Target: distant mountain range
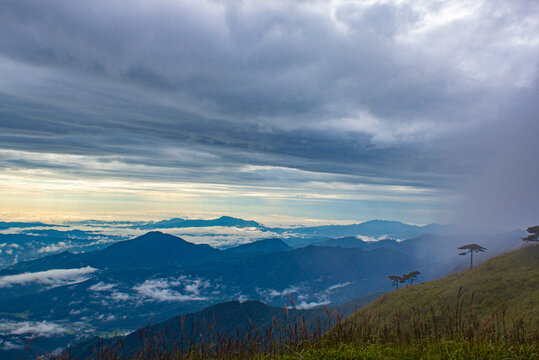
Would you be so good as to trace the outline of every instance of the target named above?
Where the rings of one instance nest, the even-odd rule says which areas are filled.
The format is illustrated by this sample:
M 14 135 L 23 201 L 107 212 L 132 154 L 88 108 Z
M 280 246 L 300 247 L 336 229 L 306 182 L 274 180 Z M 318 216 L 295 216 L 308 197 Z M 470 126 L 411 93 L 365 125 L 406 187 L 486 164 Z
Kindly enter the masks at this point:
M 159 230 L 181 236 L 194 236 L 198 239 L 221 249 L 234 246 L 248 239 L 257 240 L 274 237 L 278 237 L 291 247 L 298 248 L 333 238 L 350 237 L 359 236 L 369 240 L 390 239 L 408 239 L 424 234 L 448 235 L 457 234 L 486 233 L 476 229 L 434 224 L 423 226 L 410 225 L 395 221 L 375 220 L 349 225 L 334 225 L 310 227 L 267 227 L 255 221 L 236 218 L 228 216 L 221 217 L 209 220 L 176 218 L 159 221 L 111 221 L 95 220 L 73 221 L 61 224 L 50 224 L 39 222 L 0 222 L 0 256 L 0 268 L 9 266 L 17 262 L 39 258 L 45 255 L 59 253 L 67 250 L 71 252 L 87 252 L 103 248 L 111 243 L 131 238 L 142 231 Z
M 158 221 L 113 221 L 95 220 L 73 221 L 62 224 L 48 224 L 40 222 L 0 222 L 0 230 L 12 228 L 22 229 L 26 228 L 61 227 L 80 227 L 84 226 L 93 227 L 116 227 L 146 230 L 216 227 L 254 228 L 275 233 L 319 237 L 343 237 L 359 235 L 373 237 L 385 236 L 389 238 L 404 239 L 415 237 L 422 234 L 441 234 L 486 233 L 483 229 L 464 227 L 452 225 L 429 224 L 424 226 L 410 225 L 398 221 L 378 220 L 372 220 L 360 223 L 347 225 L 326 225 L 311 227 L 267 227 L 255 221 L 226 216 L 208 220 L 202 219 L 191 219 L 175 218 Z
M 17 328 L 62 329 L 48 338 L 38 335 L 34 346 L 61 346 L 76 340 L 68 334 L 106 334 L 131 331 L 150 322 L 159 322 L 181 314 L 196 312 L 218 303 L 241 299 L 260 300 L 272 307 L 295 303 L 298 310 L 341 303 L 370 294 L 392 289 L 387 275 L 398 275 L 417 270 L 421 272 L 420 281 L 434 279 L 458 268 L 464 261 L 455 248 L 463 244 L 477 242 L 489 250 L 477 257 L 477 264 L 494 254 L 519 247 L 524 232 L 519 230 L 497 235 L 447 235 L 446 227 L 435 226 L 419 227 L 392 222 L 374 221 L 340 228 L 344 233 L 360 231 L 367 235 L 328 238 L 311 232 L 318 228 L 324 235 L 337 230 L 333 227 L 303 228 L 306 233 L 290 235 L 289 229 L 267 229 L 272 235 L 281 231 L 282 237 L 273 237 L 221 250 L 204 244 L 194 244 L 179 237 L 154 230 L 127 241 L 119 237 L 105 238 L 99 232 L 72 230 L 34 229 L 22 234 L 0 234 L 0 241 L 9 239 L 1 250 L 31 248 L 38 254 L 48 254 L 37 249 L 59 247 L 80 250 L 76 253 L 64 251 L 29 261 L 21 261 L 0 270 L 0 318 Z M 2 333 L 0 328 L 0 335 L 16 348 L 24 345 L 25 334 Z M 402 235 L 436 230 L 445 234 L 422 234 L 400 242 L 389 238 L 389 233 Z M 254 224 L 227 217 L 217 219 L 220 223 L 239 224 L 256 228 Z M 365 241 L 377 237 L 384 223 L 388 230 L 380 241 Z M 94 244 L 85 249 L 83 242 Z M 259 227 L 257 231 L 265 232 L 267 228 Z M 299 247 L 300 242 L 313 245 Z
M 57 225 L 44 224 L 46 223 L 38 222 L 4 222 L 0 221 L 0 230 L 2 229 L 17 228 L 40 227 L 50 227 L 55 226 Z
M 341 237 L 361 235 L 371 237 L 375 237 L 386 236 L 390 238 L 404 239 L 414 237 L 424 233 L 427 230 L 419 226 L 405 224 L 397 221 L 371 220 L 360 224 L 342 225 L 330 225 L 322 226 L 297 228 L 293 230 L 294 233 L 312 236 Z M 432 225 L 427 228 L 430 231 L 435 231 L 439 225 Z M 287 228 L 282 230 L 287 231 Z M 281 231 L 280 229 L 276 231 Z
M 212 227 L 216 226 L 231 227 L 244 227 L 265 228 L 255 221 L 250 221 L 227 216 L 223 216 L 210 220 L 193 220 L 177 218 L 155 222 L 152 221 L 137 227 L 145 230 L 150 229 L 182 228 L 191 227 Z

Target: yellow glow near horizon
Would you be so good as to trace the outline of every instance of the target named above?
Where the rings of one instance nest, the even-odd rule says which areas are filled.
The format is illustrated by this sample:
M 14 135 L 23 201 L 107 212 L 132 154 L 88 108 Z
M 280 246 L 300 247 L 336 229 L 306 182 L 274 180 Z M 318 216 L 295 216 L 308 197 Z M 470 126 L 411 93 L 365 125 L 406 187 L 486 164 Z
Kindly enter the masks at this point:
M 406 187 L 373 185 L 312 182 L 309 188 L 302 189 L 281 187 L 243 186 L 226 184 L 154 182 L 136 180 L 98 179 L 81 179 L 65 177 L 56 172 L 39 170 L 2 170 L 0 174 L 0 215 L 4 221 L 10 220 L 29 221 L 60 221 L 77 220 L 93 218 L 107 220 L 157 220 L 176 216 L 209 218 L 225 214 L 259 220 L 264 223 L 315 224 L 335 222 L 327 220 L 281 213 L 277 215 L 280 201 L 306 202 L 310 203 L 345 200 L 409 201 L 416 197 L 429 196 L 428 191 Z M 359 222 L 355 220 L 342 220 L 343 223 Z
M 2 220 L 49 221 L 77 220 L 90 218 L 107 220 L 157 220 L 176 216 L 208 218 L 225 214 L 259 220 L 263 223 L 278 222 L 304 224 L 333 223 L 337 220 L 328 220 L 348 213 L 335 214 L 324 208 L 328 205 L 334 209 L 337 203 L 347 201 L 379 203 L 380 209 L 390 203 L 428 203 L 436 201 L 436 192 L 427 188 L 399 185 L 363 183 L 352 182 L 355 178 L 341 174 L 342 181 L 336 181 L 331 175 L 278 166 L 242 166 L 236 170 L 243 173 L 250 173 L 266 180 L 253 185 L 247 182 L 234 184 L 220 182 L 168 180 L 175 177 L 165 172 L 169 169 L 143 165 L 133 166 L 113 160 L 81 155 L 64 155 L 6 150 L 0 150 L 0 156 L 28 162 L 39 162 L 40 168 L 5 168 L 0 171 L 0 214 Z M 167 175 L 160 180 L 148 180 L 160 171 Z M 125 174 L 126 169 L 133 170 L 135 166 L 138 174 L 131 176 Z M 356 220 L 340 220 L 348 223 L 361 221 L 363 216 L 359 214 Z M 431 211 L 425 208 L 413 210 L 418 213 Z M 206 179 L 212 178 L 206 174 Z

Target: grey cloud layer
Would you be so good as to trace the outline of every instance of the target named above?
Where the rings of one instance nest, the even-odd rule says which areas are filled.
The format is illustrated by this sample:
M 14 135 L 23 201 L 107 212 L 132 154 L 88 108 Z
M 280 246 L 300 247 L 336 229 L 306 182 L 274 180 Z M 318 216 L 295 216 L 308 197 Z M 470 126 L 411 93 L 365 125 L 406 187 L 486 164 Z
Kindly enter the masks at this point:
M 525 99 L 537 93 L 538 35 L 538 6 L 534 1 L 434 2 L 378 2 L 374 4 L 282 1 L 208 2 L 83 1 L 79 2 L 5 0 L 0 6 L 0 55 L 5 61 L 0 67 L 4 80 L 0 82 L 0 144 L 4 149 L 87 155 L 103 167 L 56 161 L 38 161 L 16 155 L 0 156 L 2 168 L 51 167 L 90 176 L 114 175 L 156 179 L 293 186 L 310 181 L 315 176 L 340 182 L 413 186 L 431 188 L 454 187 L 466 172 L 477 171 L 490 154 L 493 145 L 482 136 L 487 128 L 503 129 L 491 135 L 494 140 L 505 137 L 507 127 L 530 127 L 536 110 Z M 246 165 L 287 167 L 313 173 L 270 178 L 279 172 L 240 171 Z M 528 107 L 516 113 L 516 107 Z
M 536 48 L 525 43 L 534 40 L 527 31 L 537 30 L 532 18 L 538 9 L 531 1 L 507 5 L 485 2 L 474 16 L 442 26 L 408 41 L 396 41 L 418 27 L 430 8 L 415 8 L 411 5 L 375 4 L 371 6 L 345 4 L 332 9 L 322 3 L 286 2 L 170 2 L 85 1 L 74 4 L 63 2 L 5 1 L 2 22 L 2 53 L 11 58 L 37 64 L 76 71 L 177 93 L 221 116 L 242 120 L 263 116 L 302 116 L 306 122 L 317 121 L 311 116 L 333 118 L 337 115 L 355 114 L 358 109 L 370 111 L 376 115 L 409 121 L 409 117 L 440 117 L 440 108 L 450 108 L 452 113 L 469 110 L 473 103 L 483 102 L 497 79 L 516 83 L 535 69 L 535 64 L 529 64 L 526 57 L 536 53 Z M 485 53 L 477 49 L 478 45 L 499 47 L 501 51 L 516 51 L 509 56 L 492 51 Z M 466 83 L 478 75 L 486 78 L 472 84 Z M 497 63 L 505 64 L 505 69 L 498 69 Z M 453 106 L 467 104 L 463 110 Z

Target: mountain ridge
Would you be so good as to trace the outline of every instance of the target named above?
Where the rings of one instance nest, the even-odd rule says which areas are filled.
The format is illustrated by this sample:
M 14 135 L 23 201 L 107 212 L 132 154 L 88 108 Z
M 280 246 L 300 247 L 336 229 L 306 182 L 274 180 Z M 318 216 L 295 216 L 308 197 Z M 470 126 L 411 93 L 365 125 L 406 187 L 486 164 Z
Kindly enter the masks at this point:
M 132 239 L 115 242 L 104 249 L 84 253 L 74 254 L 67 251 L 30 261 L 18 263 L 10 267 L 11 270 L 26 271 L 39 271 L 57 267 L 70 268 L 84 266 L 90 266 L 102 269 L 107 267 L 122 268 L 130 267 L 143 269 L 148 267 L 179 266 L 188 265 L 200 262 L 213 261 L 224 256 L 222 252 L 206 244 L 193 244 L 173 235 L 163 233 L 159 231 L 151 231 L 143 235 Z

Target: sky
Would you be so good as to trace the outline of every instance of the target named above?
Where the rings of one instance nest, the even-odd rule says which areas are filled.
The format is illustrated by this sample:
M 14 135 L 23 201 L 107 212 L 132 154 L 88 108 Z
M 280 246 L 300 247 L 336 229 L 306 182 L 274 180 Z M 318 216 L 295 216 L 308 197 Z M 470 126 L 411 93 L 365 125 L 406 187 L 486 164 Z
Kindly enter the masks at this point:
M 538 109 L 539 5 L 536 1 L 404 1 L 228 1 L 116 0 L 46 1 L 2 0 L 0 8 L 0 219 L 41 220 L 96 218 L 118 219 L 207 218 L 226 214 L 270 223 L 358 222 L 376 218 L 398 220 L 416 224 L 461 222 L 509 228 L 531 226 L 539 221 L 539 113 Z

